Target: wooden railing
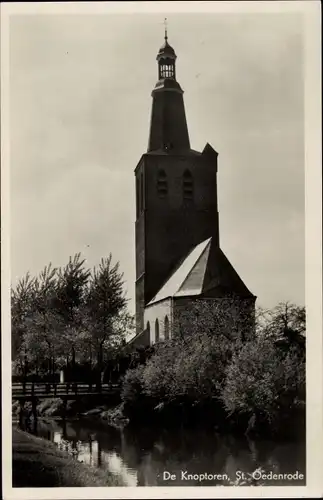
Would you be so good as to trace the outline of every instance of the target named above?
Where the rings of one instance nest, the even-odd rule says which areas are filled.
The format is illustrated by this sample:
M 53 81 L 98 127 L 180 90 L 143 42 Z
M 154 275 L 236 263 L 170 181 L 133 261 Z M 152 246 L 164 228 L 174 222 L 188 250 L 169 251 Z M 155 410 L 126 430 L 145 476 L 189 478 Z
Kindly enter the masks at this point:
M 16 383 L 12 384 L 12 398 L 27 397 L 36 397 L 43 398 L 68 396 L 72 397 L 100 394 L 111 394 L 120 391 L 120 384 L 102 384 L 98 388 L 96 384 L 89 384 L 73 382 L 67 383 L 28 382 L 27 382 L 25 383 Z

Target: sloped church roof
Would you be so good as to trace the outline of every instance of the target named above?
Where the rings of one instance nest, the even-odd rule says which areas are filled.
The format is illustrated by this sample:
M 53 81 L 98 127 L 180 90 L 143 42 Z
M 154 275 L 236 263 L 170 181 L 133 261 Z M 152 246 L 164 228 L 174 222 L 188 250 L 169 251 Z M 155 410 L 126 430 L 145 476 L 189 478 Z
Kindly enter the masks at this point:
M 210 297 L 235 295 L 244 298 L 250 298 L 254 297 L 243 282 L 225 255 L 211 237 L 194 247 L 169 278 L 156 295 L 149 303 L 148 306 L 170 297 L 182 297 L 197 296 Z

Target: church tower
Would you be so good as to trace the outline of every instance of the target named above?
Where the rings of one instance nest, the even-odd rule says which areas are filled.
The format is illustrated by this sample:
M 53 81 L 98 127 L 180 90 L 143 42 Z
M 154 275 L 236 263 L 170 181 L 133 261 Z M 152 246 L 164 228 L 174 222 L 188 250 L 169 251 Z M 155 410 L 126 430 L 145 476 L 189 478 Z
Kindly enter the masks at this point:
M 144 330 L 144 312 L 145 308 L 193 248 L 207 239 L 212 237 L 212 246 L 219 247 L 219 232 L 217 190 L 217 153 L 208 143 L 201 153 L 191 149 L 183 97 L 183 91 L 177 79 L 176 68 L 176 53 L 168 42 L 167 30 L 165 33 L 165 40 L 157 55 L 158 80 L 152 92 L 152 106 L 148 146 L 147 152 L 143 154 L 135 170 L 136 188 L 136 217 L 135 228 L 136 250 L 136 319 L 137 335 Z

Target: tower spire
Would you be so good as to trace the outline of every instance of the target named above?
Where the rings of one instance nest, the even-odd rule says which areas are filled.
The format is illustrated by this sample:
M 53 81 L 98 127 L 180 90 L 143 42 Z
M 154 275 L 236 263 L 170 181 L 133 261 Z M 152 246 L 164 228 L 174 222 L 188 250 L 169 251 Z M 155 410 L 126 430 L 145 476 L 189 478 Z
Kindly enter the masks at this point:
M 164 18 L 164 43 L 157 54 L 158 70 L 158 80 L 152 93 L 153 101 L 150 128 L 148 151 L 164 150 L 169 152 L 171 151 L 185 151 L 190 150 L 190 146 L 183 99 L 183 91 L 176 79 L 176 54 L 173 48 L 168 42 L 168 27 L 167 18 Z

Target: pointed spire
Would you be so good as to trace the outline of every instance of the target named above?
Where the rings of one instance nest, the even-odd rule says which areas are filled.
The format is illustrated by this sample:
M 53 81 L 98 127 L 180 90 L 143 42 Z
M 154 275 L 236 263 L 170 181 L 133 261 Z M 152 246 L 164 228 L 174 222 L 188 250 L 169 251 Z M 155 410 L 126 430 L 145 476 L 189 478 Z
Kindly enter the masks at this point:
M 181 150 L 185 151 L 190 149 L 190 145 L 187 127 L 184 104 L 182 95 L 183 91 L 176 79 L 176 55 L 174 49 L 168 44 L 167 18 L 164 18 L 165 33 L 164 36 L 164 44 L 159 50 L 157 57 L 158 67 L 158 80 L 152 93 L 153 100 L 148 151 L 152 151 L 161 150 L 168 151 L 172 150 L 176 151 Z

